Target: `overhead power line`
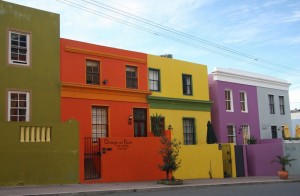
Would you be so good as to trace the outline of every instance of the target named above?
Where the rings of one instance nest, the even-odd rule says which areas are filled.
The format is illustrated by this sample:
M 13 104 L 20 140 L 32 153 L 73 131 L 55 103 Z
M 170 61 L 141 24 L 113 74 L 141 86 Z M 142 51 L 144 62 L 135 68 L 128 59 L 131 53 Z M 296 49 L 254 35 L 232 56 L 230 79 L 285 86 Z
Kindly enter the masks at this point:
M 273 62 L 265 58 L 262 58 L 238 51 L 204 39 L 183 32 L 154 22 L 132 14 L 113 7 L 100 2 L 95 0 L 82 0 L 80 3 L 68 0 L 56 0 L 63 3 L 90 13 L 96 15 L 106 18 L 125 25 L 156 35 L 164 38 L 184 44 L 189 46 L 207 51 L 211 53 L 219 55 L 252 65 L 257 66 L 262 68 L 285 73 L 290 74 L 294 74 L 296 73 L 291 71 L 289 66 L 282 65 L 278 63 Z M 98 11 L 101 9 L 107 11 L 111 13 L 111 15 Z M 82 2 L 86 3 L 84 6 Z

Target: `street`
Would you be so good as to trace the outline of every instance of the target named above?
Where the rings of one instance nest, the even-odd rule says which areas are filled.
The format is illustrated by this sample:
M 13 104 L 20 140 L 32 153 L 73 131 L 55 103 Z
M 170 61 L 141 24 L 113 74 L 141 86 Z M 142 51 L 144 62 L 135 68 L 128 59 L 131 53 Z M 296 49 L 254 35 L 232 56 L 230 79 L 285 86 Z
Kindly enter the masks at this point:
M 126 193 L 119 193 L 111 194 L 109 195 L 131 196 L 131 195 L 138 196 L 161 196 L 159 195 L 168 196 L 182 196 L 180 195 L 189 196 L 199 195 L 204 196 L 219 196 L 228 195 L 232 196 L 236 195 L 249 196 L 259 196 L 257 195 L 266 196 L 286 196 L 284 195 L 291 196 L 300 196 L 300 183 L 298 182 L 296 183 L 283 183 L 261 184 L 237 185 L 209 187 L 187 188 L 170 190 L 154 191 L 149 191 L 147 192 L 141 191 Z

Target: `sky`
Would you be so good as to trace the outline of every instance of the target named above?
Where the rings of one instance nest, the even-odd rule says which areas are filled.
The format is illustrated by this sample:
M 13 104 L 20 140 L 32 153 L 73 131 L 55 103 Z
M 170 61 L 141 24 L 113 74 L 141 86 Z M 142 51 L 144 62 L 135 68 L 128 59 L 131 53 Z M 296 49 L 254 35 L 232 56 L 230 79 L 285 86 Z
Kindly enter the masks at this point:
M 266 75 L 292 83 L 289 90 L 290 109 L 300 108 L 300 0 L 183 0 L 111 0 L 107 1 L 101 0 L 5 0 L 10 2 L 60 14 L 60 37 L 117 48 L 157 55 L 172 54 L 174 59 L 182 60 L 207 65 L 208 73 L 212 72 L 215 67 L 238 69 Z

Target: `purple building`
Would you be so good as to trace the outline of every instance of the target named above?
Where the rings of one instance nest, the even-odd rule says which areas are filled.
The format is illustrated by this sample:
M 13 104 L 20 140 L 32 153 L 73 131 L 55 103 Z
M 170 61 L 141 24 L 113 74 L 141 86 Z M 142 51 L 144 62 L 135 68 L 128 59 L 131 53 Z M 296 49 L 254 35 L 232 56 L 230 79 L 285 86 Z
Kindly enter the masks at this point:
M 209 77 L 210 99 L 213 101 L 212 110 L 212 123 L 214 127 L 216 133 L 217 139 L 219 143 L 226 143 L 245 144 L 248 139 L 252 136 L 256 138 L 259 143 L 260 137 L 260 131 L 259 122 L 258 107 L 257 94 L 256 87 L 254 86 L 237 83 L 238 81 L 231 76 L 226 75 L 225 70 L 218 69 L 210 74 Z
M 218 143 L 235 143 L 235 158 L 237 176 L 265 176 L 276 175 L 280 166 L 269 163 L 278 155 L 283 155 L 283 146 L 281 137 L 271 137 L 271 128 L 275 126 L 273 120 L 281 124 L 289 122 L 285 115 L 268 113 L 270 103 L 263 102 L 271 94 L 276 96 L 279 92 L 279 97 L 288 93 L 288 90 L 276 89 L 281 85 L 287 86 L 287 83 L 263 75 L 247 72 L 231 69 L 222 69 L 218 68 L 209 75 L 209 81 L 210 99 L 213 103 L 211 113 L 211 117 Z M 256 138 L 256 144 L 248 144 L 250 138 Z M 280 127 L 278 124 L 276 127 Z

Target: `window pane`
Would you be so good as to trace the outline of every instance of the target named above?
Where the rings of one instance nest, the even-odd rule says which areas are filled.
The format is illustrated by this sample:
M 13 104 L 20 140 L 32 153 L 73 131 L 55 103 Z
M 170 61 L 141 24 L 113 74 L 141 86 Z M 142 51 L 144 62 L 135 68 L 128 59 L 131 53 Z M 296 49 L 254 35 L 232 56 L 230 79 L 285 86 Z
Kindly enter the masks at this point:
M 183 126 L 184 136 L 184 144 L 186 145 L 190 145 L 195 144 L 195 134 L 194 123 L 194 119 L 183 119 L 183 124 L 184 128 Z
M 98 61 L 87 60 L 86 63 L 86 83 L 89 84 L 100 84 L 100 72 L 99 74 L 100 66 L 100 62 Z
M 94 137 L 93 141 L 97 141 L 95 138 L 107 137 L 108 136 L 107 132 L 108 134 L 107 114 L 107 107 L 94 106 L 93 108 L 92 106 L 92 137 Z
M 29 41 L 28 39 L 29 35 L 27 34 L 23 34 L 15 32 L 10 32 L 10 44 L 9 48 L 10 52 L 10 59 L 9 59 L 11 63 L 19 64 L 23 64 L 23 65 L 28 63 L 29 56 L 28 47 Z
M 9 115 L 8 119 L 11 121 L 26 121 L 28 118 L 28 98 L 28 93 L 20 92 L 9 92 L 9 96 L 8 98 L 10 103 L 9 106 L 10 106 L 9 111 Z

